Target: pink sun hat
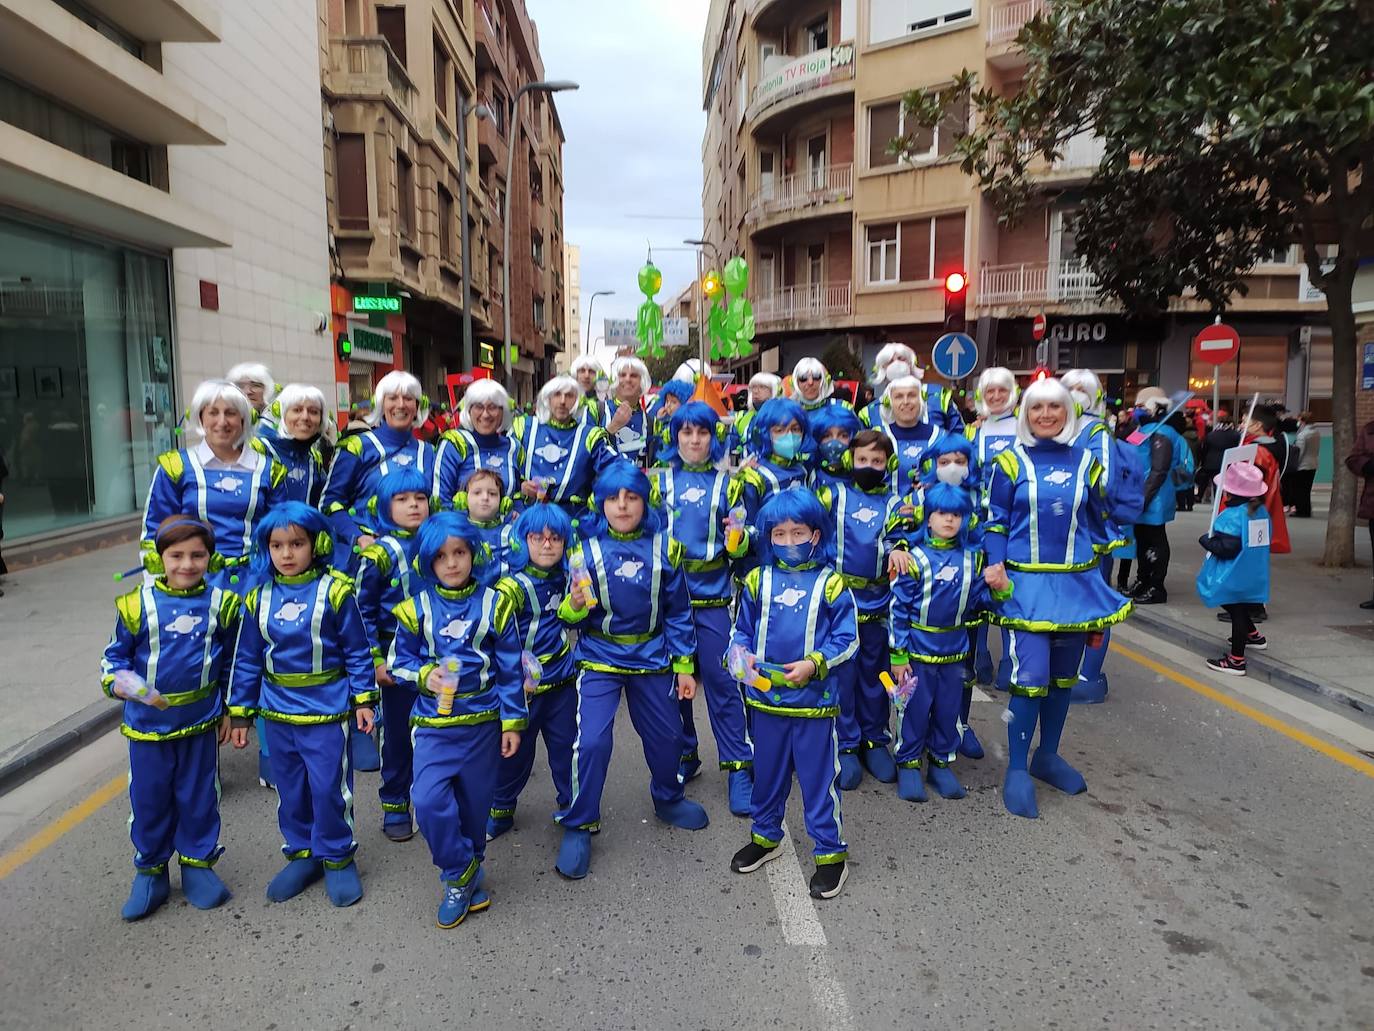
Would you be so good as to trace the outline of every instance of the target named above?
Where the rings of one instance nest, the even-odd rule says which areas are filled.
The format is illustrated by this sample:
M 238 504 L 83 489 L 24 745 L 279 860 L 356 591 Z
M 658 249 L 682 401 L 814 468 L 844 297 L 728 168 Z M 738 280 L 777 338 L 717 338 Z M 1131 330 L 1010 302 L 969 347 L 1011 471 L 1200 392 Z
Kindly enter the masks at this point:
M 1242 497 L 1260 497 L 1268 491 L 1262 471 L 1253 463 L 1242 461 L 1232 463 L 1226 468 L 1224 480 L 1221 475 L 1215 476 L 1214 481 L 1223 492 Z

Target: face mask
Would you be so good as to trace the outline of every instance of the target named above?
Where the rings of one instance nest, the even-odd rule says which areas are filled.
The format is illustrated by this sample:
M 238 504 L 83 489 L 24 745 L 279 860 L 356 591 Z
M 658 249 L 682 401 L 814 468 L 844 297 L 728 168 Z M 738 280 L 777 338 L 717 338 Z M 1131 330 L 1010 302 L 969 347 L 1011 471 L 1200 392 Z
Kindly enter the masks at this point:
M 795 458 L 800 451 L 802 438 L 800 433 L 784 433 L 773 439 L 772 444 L 773 453 L 780 458 L 788 460 Z
M 863 467 L 852 470 L 853 482 L 858 489 L 870 492 L 878 490 L 886 485 L 887 477 L 887 471 L 881 468 Z
M 967 466 L 953 465 L 938 466 L 936 472 L 937 477 L 940 482 L 956 486 L 960 485 L 968 478 L 969 470 Z
M 848 449 L 848 445 L 841 439 L 830 439 L 820 444 L 819 451 L 822 460 L 828 465 L 838 465 L 842 457 Z
M 814 555 L 816 544 L 811 541 L 799 544 L 772 545 L 774 555 L 784 564 L 793 567 L 798 567 L 810 561 Z

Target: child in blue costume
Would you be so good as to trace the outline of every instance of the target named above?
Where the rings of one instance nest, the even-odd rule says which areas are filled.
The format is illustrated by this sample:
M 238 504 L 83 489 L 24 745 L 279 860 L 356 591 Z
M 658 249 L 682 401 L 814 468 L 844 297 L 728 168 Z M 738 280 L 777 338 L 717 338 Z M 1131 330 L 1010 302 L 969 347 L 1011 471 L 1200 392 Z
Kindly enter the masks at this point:
M 672 463 L 675 453 L 675 445 L 671 430 L 672 419 L 680 408 L 691 401 L 694 390 L 693 384 L 677 379 L 673 379 L 664 383 L 657 393 L 653 410 L 653 432 L 648 449 L 648 466 L 667 467 Z
M 809 485 L 814 489 L 830 487 L 849 482 L 848 458 L 851 440 L 862 428 L 858 419 L 851 409 L 843 405 L 829 405 L 822 408 L 808 418 L 808 428 L 811 438 L 808 447 L 812 456 L 812 466 L 809 477 Z
M 841 694 L 832 672 L 853 658 L 859 646 L 855 599 L 831 564 L 834 549 L 829 516 L 810 492 L 792 491 L 771 498 L 759 515 L 761 565 L 747 574 L 738 602 L 731 645 L 746 666 L 745 701 L 750 710 L 755 759 L 752 840 L 733 856 L 730 867 L 738 873 L 751 873 L 779 854 L 786 802 L 794 773 L 801 786 L 806 829 L 812 840 L 816 869 L 809 886 L 812 897 L 829 898 L 839 894 L 847 877 L 848 851 L 841 826 L 837 724 Z
M 524 456 L 518 439 L 511 431 L 514 413 L 506 389 L 493 380 L 483 378 L 467 388 L 460 403 L 460 428 L 450 429 L 441 435 L 436 460 L 435 493 L 443 506 L 452 506 L 456 495 L 469 476 L 479 468 L 491 470 L 500 476 L 508 497 L 516 498 L 519 494 Z
M 299 501 L 312 506 L 318 506 L 326 478 L 326 470 L 320 446 L 328 416 L 323 392 L 311 385 L 292 383 L 283 388 L 277 402 L 281 413 L 281 419 L 271 431 L 264 430 L 261 422 L 252 442 L 254 448 L 280 462 L 287 470 L 281 492 L 281 500 Z
M 1267 489 L 1263 472 L 1251 462 L 1236 462 L 1228 466 L 1224 477 L 1216 476 L 1217 489 L 1223 492 L 1222 507 L 1211 531 L 1200 538 L 1199 543 L 1208 553 L 1196 578 L 1199 597 L 1208 608 L 1221 607 L 1231 616 L 1231 648 L 1228 654 L 1207 661 L 1208 668 L 1228 675 L 1243 676 L 1247 673 L 1245 653 L 1247 647 L 1265 649 L 1268 641 L 1254 626 L 1249 614 L 1254 606 L 1266 604 L 1269 596 L 1270 519 L 1264 504 Z
M 749 531 L 737 550 L 731 550 L 731 557 L 736 560 L 735 576 L 740 578 L 749 569 L 757 565 L 757 558 L 751 553 L 756 541 L 757 514 L 770 498 L 787 490 L 806 487 L 808 474 L 805 443 L 808 438 L 807 416 L 799 404 L 789 399 L 781 398 L 765 402 L 751 423 L 751 456 L 733 478 L 729 490 L 730 508 L 743 507 Z
M 375 677 L 381 696 L 380 796 L 385 837 L 400 843 L 414 836 L 410 799 L 413 752 L 408 721 L 417 696 L 412 687 L 395 679 L 389 671 L 387 661 L 396 631 L 395 607 L 421 589 L 420 578 L 413 567 L 418 541 L 417 532 L 430 513 L 430 485 L 416 469 L 404 468 L 389 472 L 379 483 L 372 522 L 382 534 L 362 552 L 355 580 L 356 596 L 375 666 Z
M 515 755 L 502 760 L 486 826 L 486 838 L 491 841 L 512 828 L 518 799 L 533 771 L 538 739 L 542 735 L 559 811 L 571 802 L 571 766 L 577 719 L 576 671 L 569 636 L 556 610 L 568 592 L 565 553 L 573 537 L 573 523 L 558 506 L 538 503 L 525 510 L 516 521 L 512 535 L 511 572 L 496 584 L 496 590 L 511 604 L 522 651 L 537 658 L 541 673 L 536 683 L 526 675 L 523 682 L 530 718 Z
M 994 591 L 1006 590 L 1009 574 L 1017 579 L 1014 595 L 989 616 L 994 624 L 1007 627 L 1011 660 L 1009 744 L 1009 762 L 1003 792 L 1006 808 L 1017 815 L 1034 819 L 1038 813 L 1032 776 L 1072 795 L 1087 790 L 1084 778 L 1057 753 L 1087 637 L 1127 618 L 1132 602 L 1115 593 L 1099 574 L 1100 551 L 1112 541 L 1105 524 L 1107 501 L 1101 466 L 1091 453 L 1074 445 L 1075 402 L 1059 381 L 1046 378 L 1026 387 L 1018 414 L 1018 443 L 997 456 L 989 473 L 985 580 Z M 1041 743 L 1028 767 L 1029 745 L 1039 722 Z
M 697 685 L 692 673 L 697 645 L 686 579 L 682 569 L 683 546 L 662 529 L 658 515 L 650 506 L 650 486 L 644 472 L 627 462 L 619 462 L 598 478 L 595 489 L 597 515 L 580 544 L 592 579 L 589 599 L 576 583 L 559 609 L 559 616 L 579 631 L 576 647 L 578 706 L 571 804 L 556 817 L 565 830 L 555 869 L 569 880 L 585 877 L 590 868 L 590 834 L 599 828 L 601 799 L 611 754 L 615 716 L 623 691 L 650 770 L 650 790 L 657 818 L 692 831 L 708 825 L 705 809 L 686 798 L 678 773 L 684 743 L 678 701 L 694 697 Z
M 221 694 L 240 606 L 238 595 L 206 583 L 205 576 L 214 548 L 214 534 L 209 525 L 188 516 L 171 516 L 161 524 L 154 542 L 165 573 L 157 579 L 116 599 L 116 625 L 101 662 L 101 686 L 108 697 L 125 699 L 121 732 L 129 741 L 130 836 L 133 842 L 136 877 L 121 914 L 126 921 L 148 916 L 168 899 L 169 891 L 168 863 L 174 850 L 179 854 L 183 892 L 196 908 L 213 909 L 231 896 L 212 868 L 221 853 L 217 748 L 229 732 Z
M 416 564 L 428 587 L 395 609 L 398 627 L 391 654 L 392 676 L 415 687 L 419 694 L 411 716 L 414 747 L 413 801 L 418 822 L 445 887 L 436 918 L 440 928 L 455 928 L 471 912 L 482 912 L 491 902 L 482 887 L 487 821 L 502 759 L 515 755 L 529 718 L 520 670 L 520 644 L 513 605 L 503 595 L 479 582 L 485 551 L 477 531 L 463 514 L 444 512 L 428 519 L 420 531 Z
M 899 767 L 898 796 L 914 802 L 927 800 L 921 776 L 922 758 L 928 756 L 927 778 L 943 798 L 962 798 L 966 791 L 949 768 L 966 730 L 967 710 L 963 708 L 972 630 L 993 602 L 1010 596 L 1010 588 L 992 593 L 983 578 L 985 556 L 981 548 L 969 542 L 968 528 L 974 509 L 973 491 L 964 487 L 938 481 L 925 490 L 923 532 L 909 551 L 908 571 L 895 580 L 892 587 L 891 630 L 892 675 L 896 682 L 913 673 L 918 681 L 902 712 L 896 758 Z
M 463 488 L 453 499 L 456 510 L 466 515 L 478 533 L 488 553 L 488 560 L 483 565 L 482 574 L 489 587 L 508 572 L 513 526 L 515 515 L 511 501 L 505 494 L 503 482 L 494 470 L 478 469 L 464 481 Z
M 580 394 L 576 380 L 568 376 L 559 376 L 549 381 L 539 392 L 535 418 L 517 417 L 511 432 L 519 441 L 525 461 L 520 471 L 522 499 L 527 504 L 541 500 L 556 503 L 573 518 L 586 511 L 596 477 L 617 460 L 618 456 L 605 429 L 579 416 L 576 410 Z
M 363 896 L 355 859 L 349 724 L 370 735 L 378 696 L 367 636 L 349 578 L 327 567 L 333 544 L 323 515 L 297 502 L 287 502 L 271 511 L 258 527 L 251 570 L 255 585 L 246 593 L 228 695 L 234 748 L 247 747 L 247 727 L 255 715 L 263 717 L 278 798 L 278 818 L 288 862 L 267 887 L 267 898 L 280 903 L 300 893 L 323 874 L 329 898 L 335 906 L 350 906 Z
M 864 768 L 881 783 L 893 783 L 898 775 L 889 749 L 889 699 L 878 676 L 888 668 L 888 612 L 889 594 L 887 533 L 895 518 L 899 502 L 890 485 L 896 465 L 890 440 L 879 430 L 862 430 L 852 439 L 845 464 L 852 467 L 852 481 L 816 489 L 816 495 L 832 517 L 830 532 L 835 542 L 834 567 L 852 593 L 857 607 L 858 649 L 852 661 L 844 663 L 836 673 L 840 702 L 838 726 L 841 789 L 852 790 L 861 783 Z
M 724 658 L 730 632 L 731 578 L 727 550 L 730 475 L 719 465 L 725 449 L 718 433 L 720 423 L 715 411 L 703 402 L 690 402 L 677 412 L 671 424 L 674 457 L 670 470 L 658 471 L 659 490 L 667 516 L 667 532 L 683 549 L 682 565 L 691 599 L 691 614 L 696 633 L 702 684 L 721 771 L 727 771 L 729 807 L 738 817 L 749 814 L 752 785 L 752 754 L 739 687 L 725 669 Z M 684 783 L 696 776 L 701 766 L 691 698 L 680 702 L 685 744 L 679 775 Z

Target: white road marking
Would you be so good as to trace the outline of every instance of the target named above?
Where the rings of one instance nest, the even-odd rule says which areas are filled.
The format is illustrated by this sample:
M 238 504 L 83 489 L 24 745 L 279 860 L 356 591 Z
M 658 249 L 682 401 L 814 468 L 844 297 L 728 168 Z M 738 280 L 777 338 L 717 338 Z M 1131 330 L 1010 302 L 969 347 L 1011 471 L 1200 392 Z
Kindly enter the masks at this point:
M 979 686 L 973 686 L 971 698 L 974 702 L 992 702 L 996 700 L 985 692 Z

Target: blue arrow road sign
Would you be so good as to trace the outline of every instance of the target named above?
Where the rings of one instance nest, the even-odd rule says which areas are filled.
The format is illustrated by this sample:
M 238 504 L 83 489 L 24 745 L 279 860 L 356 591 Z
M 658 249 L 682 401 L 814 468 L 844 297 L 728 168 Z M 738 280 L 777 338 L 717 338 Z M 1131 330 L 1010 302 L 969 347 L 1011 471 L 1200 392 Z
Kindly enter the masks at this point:
M 961 333 L 948 333 L 939 338 L 933 347 L 933 362 L 938 372 L 947 379 L 955 380 L 964 378 L 974 369 L 978 360 L 978 350 L 976 342 L 968 335 Z

